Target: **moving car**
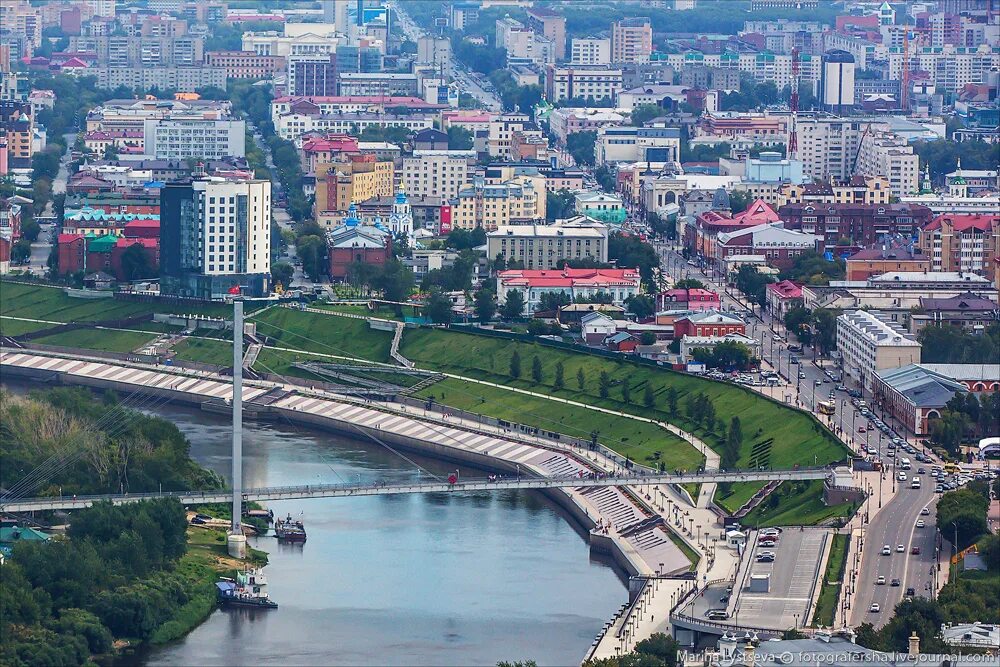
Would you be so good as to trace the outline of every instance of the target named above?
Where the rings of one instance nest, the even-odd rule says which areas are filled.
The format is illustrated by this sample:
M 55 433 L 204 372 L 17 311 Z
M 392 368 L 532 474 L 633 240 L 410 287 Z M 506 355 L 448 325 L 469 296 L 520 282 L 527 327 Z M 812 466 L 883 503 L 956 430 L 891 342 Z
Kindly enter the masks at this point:
M 915 596 L 915 589 L 912 587 L 907 587 L 905 593 L 905 595 L 910 596 Z
M 729 615 L 727 611 L 723 609 L 711 609 L 706 612 L 706 617 L 710 620 L 725 620 L 729 618 Z
M 886 577 L 881 575 L 879 575 L 876 581 L 876 585 L 885 585 L 886 581 Z
M 883 555 L 891 555 L 891 547 L 888 545 L 884 545 L 881 551 L 882 556 Z
M 903 544 L 898 544 L 896 548 L 896 552 L 900 553 L 904 553 L 905 552 L 905 548 Z
M 902 584 L 898 578 L 893 578 L 891 581 L 890 585 L 893 587 L 898 587 Z
M 930 515 L 930 511 L 928 507 L 925 507 L 921 510 L 920 514 L 924 516 Z
M 869 612 L 872 613 L 879 613 L 880 611 L 880 605 L 877 603 L 873 603 L 870 605 Z
M 910 553 L 913 555 L 919 555 L 921 552 L 920 546 L 914 545 L 911 549 Z
M 916 521 L 916 527 L 918 528 L 924 528 L 925 526 L 925 521 L 921 519 Z

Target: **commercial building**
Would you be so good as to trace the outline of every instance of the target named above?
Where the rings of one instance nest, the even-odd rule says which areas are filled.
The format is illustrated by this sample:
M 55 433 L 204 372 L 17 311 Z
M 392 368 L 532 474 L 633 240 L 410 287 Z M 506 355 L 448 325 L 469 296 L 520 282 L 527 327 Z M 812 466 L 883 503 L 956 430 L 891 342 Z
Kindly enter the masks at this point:
M 989 277 L 995 275 L 1000 255 L 1000 215 L 993 214 L 939 215 L 920 230 L 918 244 L 923 254 L 929 257 L 932 271 L 970 272 Z
M 683 340 L 686 336 L 705 337 L 712 337 L 725 336 L 734 334 L 745 335 L 746 331 L 746 325 L 741 319 L 733 315 L 717 311 L 702 311 L 682 316 L 674 321 L 674 338 Z
M 492 259 L 501 256 L 505 261 L 516 260 L 522 262 L 526 269 L 553 269 L 561 259 L 589 259 L 602 264 L 607 262 L 608 238 L 608 227 L 580 216 L 548 225 L 515 225 L 501 227 L 487 234 L 487 256 Z
M 607 38 L 572 38 L 571 43 L 571 65 L 608 65 L 611 61 L 611 40 Z
M 448 38 L 431 35 L 425 35 L 418 38 L 417 45 L 417 57 L 416 62 L 422 64 L 428 64 L 442 71 L 450 71 L 452 58 L 451 42 Z
M 584 191 L 576 194 L 574 200 L 574 207 L 576 212 L 589 218 L 615 225 L 621 225 L 627 217 L 627 211 L 620 196 L 599 191 Z
M 225 70 L 227 78 L 236 79 L 262 79 L 269 78 L 285 70 L 286 66 L 285 58 L 280 56 L 262 55 L 252 51 L 210 51 L 205 54 L 205 64 L 210 67 L 221 68 Z
M 244 157 L 246 128 L 244 120 L 196 120 L 146 119 L 144 123 L 144 153 L 150 157 L 172 159 L 180 158 L 221 159 L 229 156 Z
M 818 103 L 822 109 L 835 113 L 842 113 L 853 108 L 855 104 L 855 59 L 849 52 L 841 50 L 830 50 L 823 54 L 821 61 L 820 89 L 818 99 Z
M 875 374 L 873 385 L 873 395 L 885 409 L 911 432 L 916 435 L 924 435 L 929 434 L 933 420 L 940 419 L 945 406 L 955 395 L 968 393 L 966 386 L 943 374 L 929 369 L 932 365 L 910 364 L 899 368 L 889 368 Z M 998 367 L 997 379 L 1000 379 L 1000 367 Z
M 362 134 L 367 127 L 376 127 L 380 128 L 399 127 L 416 132 L 422 129 L 434 127 L 435 116 L 428 114 L 407 114 L 403 115 L 363 112 L 308 115 L 290 113 L 279 116 L 275 125 L 276 134 L 280 137 L 292 141 L 297 140 L 301 135 L 315 132 L 343 134 L 350 133 Z
M 339 82 L 338 95 L 343 96 L 417 96 L 419 90 L 418 77 L 414 74 L 390 72 L 340 72 L 338 76 Z
M 271 183 L 266 180 L 233 181 L 214 177 L 187 182 L 181 181 L 166 184 L 161 191 L 161 215 L 160 286 L 161 294 L 207 300 L 224 299 L 231 288 L 238 285 L 245 296 L 262 297 L 269 292 L 271 217 Z
M 837 319 L 837 349 L 841 355 L 841 362 L 844 372 L 867 389 L 873 389 L 876 372 L 920 362 L 921 346 L 896 324 L 885 321 L 870 311 L 858 310 L 840 315 Z
M 648 127 L 606 126 L 599 129 L 595 149 L 597 165 L 603 165 L 616 162 L 680 163 L 680 129 L 675 127 Z
M 608 99 L 613 100 L 623 88 L 623 69 L 607 65 L 590 65 L 586 66 L 568 65 L 549 65 L 546 70 L 546 100 L 553 103 L 568 99 L 575 99 L 600 101 Z
M 652 51 L 652 30 L 649 18 L 641 17 L 627 18 L 614 22 L 611 29 L 611 42 L 612 62 L 619 63 L 643 63 L 649 61 Z
M 987 327 L 1000 323 L 1000 307 L 995 301 L 971 292 L 966 292 L 953 297 L 941 298 L 919 298 L 919 311 L 910 315 L 910 331 L 916 333 L 925 326 L 950 326 L 963 329 L 971 333 L 982 334 Z
M 564 107 L 551 110 L 549 117 L 549 124 L 550 132 L 559 145 L 565 145 L 569 135 L 579 132 L 596 131 L 603 127 L 610 125 L 622 125 L 627 117 L 614 111 L 597 109 Z
M 717 237 L 723 233 L 739 234 L 762 225 L 780 223 L 780 218 L 773 208 L 761 200 L 754 201 L 743 213 L 731 214 L 728 210 L 728 197 L 725 197 L 725 207 L 715 206 L 710 210 L 698 214 L 690 224 L 685 225 L 683 232 L 683 243 L 693 253 L 713 260 L 717 259 L 718 248 Z
M 147 90 L 154 88 L 161 90 L 173 90 L 179 92 L 192 92 L 208 87 L 225 88 L 227 72 L 225 68 L 199 65 L 182 67 L 177 66 L 157 67 L 134 66 L 100 67 L 86 70 L 87 74 L 95 76 L 97 81 L 97 87 L 101 89 L 115 89 L 122 86 L 129 88 Z
M 639 106 L 652 105 L 660 107 L 666 111 L 675 109 L 679 104 L 686 102 L 690 91 L 684 85 L 660 84 L 649 83 L 641 86 L 624 90 L 618 94 L 617 109 L 631 111 Z
M 764 255 L 769 265 L 784 270 L 792 267 L 797 257 L 802 254 L 816 251 L 819 239 L 816 235 L 783 228 L 783 223 L 779 221 L 717 234 L 715 241 L 717 247 L 713 255 L 720 264 L 728 257 L 744 255 Z
M 497 296 L 499 303 L 504 304 L 509 293 L 514 290 L 521 292 L 525 302 L 525 312 L 530 313 L 536 310 L 544 293 L 563 293 L 572 301 L 581 298 L 592 297 L 600 293 L 609 295 L 614 305 L 621 306 L 631 297 L 640 293 L 641 281 L 638 268 L 606 269 L 575 269 L 567 267 L 562 269 L 549 269 L 541 270 L 519 269 L 502 271 L 497 274 Z
M 814 234 L 820 237 L 821 249 L 837 245 L 839 240 L 843 239 L 853 246 L 872 246 L 885 236 L 898 236 L 911 237 L 930 222 L 932 217 L 929 208 L 915 204 L 823 204 L 802 203 L 785 205 L 779 208 L 778 212 L 786 228 Z
M 698 288 L 675 288 L 656 294 L 656 305 L 657 311 L 688 311 L 721 310 L 721 303 L 719 294 L 709 290 Z
M 451 200 L 453 227 L 471 230 L 480 227 L 489 232 L 510 225 L 524 225 L 533 226 L 545 220 L 546 214 L 546 198 L 545 177 L 537 174 L 520 174 L 500 183 L 487 183 L 484 179 L 476 178 L 473 183 L 460 189 L 457 196 Z
M 472 177 L 475 172 L 476 154 L 475 150 L 415 150 L 411 156 L 404 157 L 402 163 L 402 183 L 407 193 L 412 196 L 421 197 L 431 196 L 449 200 L 458 196 L 460 191 L 472 182 Z

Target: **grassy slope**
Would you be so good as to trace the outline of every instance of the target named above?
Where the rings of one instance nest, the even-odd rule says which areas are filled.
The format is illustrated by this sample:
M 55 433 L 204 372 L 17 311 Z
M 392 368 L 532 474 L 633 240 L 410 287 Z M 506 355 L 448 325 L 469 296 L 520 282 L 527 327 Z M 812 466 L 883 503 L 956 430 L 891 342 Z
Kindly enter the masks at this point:
M 51 327 L 52 325 L 43 323 L 12 319 L 5 317 L 0 317 L 0 334 L 7 336 L 17 336 Z
M 177 358 L 181 360 L 220 365 L 228 367 L 232 366 L 232 342 L 223 341 L 207 338 L 188 337 L 173 347 Z
M 833 540 L 823 580 L 821 589 L 813 619 L 813 626 L 822 625 L 828 627 L 833 627 L 837 601 L 843 578 L 846 559 L 849 543 L 849 536 L 838 534 L 833 536 Z
M 754 393 L 732 385 L 704 380 L 666 370 L 545 347 L 540 345 L 439 330 L 407 330 L 403 337 L 401 353 L 421 366 L 547 393 L 554 393 L 553 383 L 556 364 L 561 361 L 564 366 L 565 388 L 557 393 L 562 397 L 673 423 L 702 437 L 711 445 L 718 445 L 717 437 L 691 424 L 683 413 L 686 396 L 704 392 L 713 402 L 718 413 L 727 423 L 733 415 L 740 418 L 744 440 L 739 462 L 742 467 L 751 464 L 753 445 L 773 437 L 768 463 L 775 468 L 788 468 L 795 464 L 812 464 L 813 459 L 822 464 L 847 458 L 847 450 L 806 415 L 781 406 Z M 606 371 L 615 383 L 607 399 L 599 398 L 598 379 L 601 371 Z M 674 387 L 679 395 L 679 415 L 668 415 L 665 393 L 668 387 Z M 521 356 L 522 375 L 519 381 L 509 377 L 509 363 L 515 348 Z M 542 381 L 537 386 L 530 378 L 532 359 L 537 355 L 542 365 Z M 657 403 L 651 410 L 640 404 L 647 384 L 654 388 Z M 621 383 L 627 380 L 630 384 L 632 404 L 627 405 L 621 401 Z M 585 389 L 579 392 L 576 377 L 578 369 L 584 369 Z
M 388 362 L 392 336 L 391 332 L 370 329 L 366 321 L 350 318 L 321 315 L 284 308 L 272 308 L 251 319 L 257 323 L 259 333 L 275 340 L 274 346 L 333 355 L 353 356 L 373 361 Z
M 155 339 L 157 335 L 139 333 L 131 331 L 100 329 L 79 329 L 34 339 L 33 343 L 123 353 L 131 352 Z
M 823 484 L 822 480 L 813 480 L 806 482 L 785 482 L 766 500 L 745 516 L 743 524 L 749 526 L 816 525 L 829 519 L 848 516 L 853 511 L 853 505 L 849 503 L 827 506 L 822 501 Z

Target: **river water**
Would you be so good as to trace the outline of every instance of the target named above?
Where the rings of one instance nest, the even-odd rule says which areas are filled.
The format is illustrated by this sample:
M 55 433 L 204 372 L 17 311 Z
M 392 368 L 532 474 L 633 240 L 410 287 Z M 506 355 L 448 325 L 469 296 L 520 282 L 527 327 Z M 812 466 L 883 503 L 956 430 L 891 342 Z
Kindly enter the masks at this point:
M 219 610 L 183 639 L 144 655 L 146 665 L 494 665 L 499 660 L 534 659 L 541 665 L 577 664 L 605 622 L 627 597 L 619 576 L 609 565 L 591 559 L 584 539 L 562 510 L 537 492 L 509 492 L 413 495 L 272 502 L 275 515 L 301 512 L 309 535 L 306 545 L 280 545 L 271 537 L 251 538 L 251 545 L 269 552 L 270 595 L 281 605 L 277 611 Z M 378 445 L 288 425 L 245 423 L 244 480 L 249 487 L 370 480 L 405 482 L 422 476 L 412 464 Z M 169 407 L 158 411 L 189 436 L 194 460 L 230 478 L 230 436 L 228 420 L 192 409 Z M 456 466 L 407 454 L 408 458 L 434 475 L 449 472 Z

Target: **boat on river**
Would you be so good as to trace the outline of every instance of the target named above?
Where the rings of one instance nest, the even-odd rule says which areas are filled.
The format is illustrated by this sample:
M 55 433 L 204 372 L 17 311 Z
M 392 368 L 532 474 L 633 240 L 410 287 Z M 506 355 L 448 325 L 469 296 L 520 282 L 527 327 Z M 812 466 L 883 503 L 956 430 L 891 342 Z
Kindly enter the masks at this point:
M 284 519 L 277 518 L 274 523 L 274 531 L 278 540 L 289 542 L 306 542 L 306 533 L 302 519 L 297 519 L 293 520 L 290 514 Z
M 224 606 L 236 606 L 266 608 L 278 608 L 277 603 L 270 599 L 267 589 L 267 580 L 261 569 L 248 569 L 237 573 L 236 579 L 223 578 L 216 583 L 218 600 Z

